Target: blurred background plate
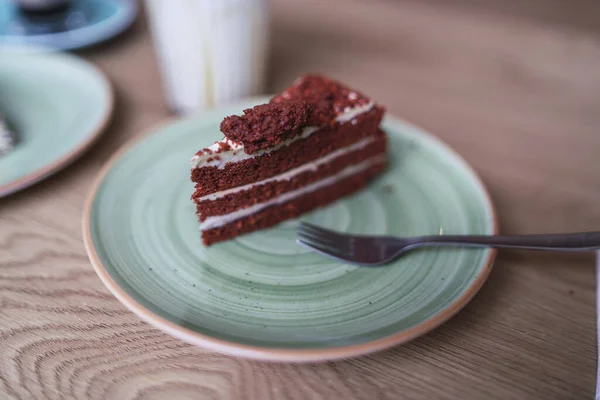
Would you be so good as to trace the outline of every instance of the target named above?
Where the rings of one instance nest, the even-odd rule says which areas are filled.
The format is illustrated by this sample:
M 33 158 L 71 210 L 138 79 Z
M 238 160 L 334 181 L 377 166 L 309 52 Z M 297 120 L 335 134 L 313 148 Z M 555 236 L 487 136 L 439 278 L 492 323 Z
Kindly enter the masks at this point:
M 169 333 L 191 343 L 238 356 L 273 360 L 310 361 L 334 359 L 372 352 L 407 341 L 432 329 L 452 316 L 468 302 L 487 278 L 495 251 L 479 249 L 429 249 L 412 252 L 385 267 L 369 268 L 351 266 L 315 254 L 295 243 L 297 220 L 288 221 L 270 229 L 243 236 L 207 248 L 202 245 L 194 205 L 190 199 L 194 186 L 189 180 L 189 159 L 196 151 L 222 137 L 218 126 L 223 117 L 268 100 L 260 100 L 221 108 L 163 126 L 153 134 L 137 141 L 115 156 L 103 170 L 84 211 L 84 237 L 88 252 L 98 274 L 115 296 L 140 317 Z M 387 118 L 382 125 L 389 135 L 389 169 L 364 190 L 329 206 L 304 215 L 302 219 L 347 232 L 402 235 L 439 234 L 441 230 L 449 234 L 493 234 L 496 230 L 493 207 L 482 184 L 464 161 L 439 141 L 421 130 L 394 118 Z
M 0 43 L 19 44 L 32 44 L 49 46 L 65 50 L 86 47 L 109 39 L 119 34 L 132 24 L 138 13 L 138 3 L 134 0 L 73 0 L 67 12 L 56 13 L 57 17 L 45 15 L 28 18 L 21 13 L 13 1 L 9 0 L 0 0 Z
M 77 57 L 63 53 L 39 51 L 34 47 L 0 46 L 0 111 L 5 117 L 10 128 L 16 132 L 17 142 L 14 148 L 0 158 L 0 197 L 4 196 L 35 183 L 69 164 L 94 142 L 108 122 L 113 109 L 113 92 L 110 84 L 101 71 L 91 64 Z

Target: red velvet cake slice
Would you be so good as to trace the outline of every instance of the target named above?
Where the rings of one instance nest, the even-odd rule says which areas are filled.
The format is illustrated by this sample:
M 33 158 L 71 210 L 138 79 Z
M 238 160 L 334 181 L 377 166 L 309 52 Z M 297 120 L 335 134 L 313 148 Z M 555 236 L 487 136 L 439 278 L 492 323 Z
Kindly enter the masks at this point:
M 316 75 L 306 75 L 297 79 L 292 86 L 269 102 L 244 111 L 243 115 L 226 117 L 220 125 L 225 137 L 211 146 L 198 152 L 192 159 L 191 179 L 197 185 L 191 199 L 195 202 L 204 244 L 208 245 L 243 234 L 270 227 L 284 220 L 296 217 L 315 208 L 326 205 L 363 187 L 369 180 L 384 169 L 386 158 L 386 136 L 379 126 L 385 110 L 366 96 L 327 77 Z

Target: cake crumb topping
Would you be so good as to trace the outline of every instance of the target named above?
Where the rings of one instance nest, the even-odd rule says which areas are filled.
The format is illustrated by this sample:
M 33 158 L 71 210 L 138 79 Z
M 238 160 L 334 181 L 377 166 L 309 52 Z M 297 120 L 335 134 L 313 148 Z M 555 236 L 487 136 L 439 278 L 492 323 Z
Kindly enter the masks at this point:
M 305 101 L 286 100 L 282 102 L 274 102 L 256 106 L 250 109 L 244 110 L 244 114 L 240 116 L 234 115 L 225 118 L 222 122 L 220 128 L 226 137 L 235 142 L 241 142 L 244 147 L 244 152 L 251 154 L 259 150 L 274 146 L 289 138 L 296 136 L 302 128 L 311 122 L 313 113 L 313 107 Z
M 290 101 L 305 101 L 314 106 L 314 111 L 311 120 L 311 125 L 321 125 L 332 123 L 339 114 L 346 112 L 356 107 L 367 105 L 371 102 L 370 98 L 360 93 L 345 86 L 339 82 L 325 76 L 313 74 L 308 74 L 300 77 L 285 91 L 271 100 L 272 103 L 282 103 Z

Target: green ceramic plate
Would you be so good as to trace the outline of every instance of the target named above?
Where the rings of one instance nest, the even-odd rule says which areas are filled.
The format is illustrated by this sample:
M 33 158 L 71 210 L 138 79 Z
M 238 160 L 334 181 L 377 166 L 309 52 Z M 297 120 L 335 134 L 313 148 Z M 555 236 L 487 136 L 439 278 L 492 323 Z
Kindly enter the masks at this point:
M 15 147 L 5 155 L 0 157 L 0 198 L 30 185 L 48 176 L 67 165 L 83 152 L 99 135 L 109 119 L 114 104 L 110 85 L 100 71 L 90 64 L 72 55 L 50 52 L 30 47 L 0 46 L 0 112 L 4 114 L 10 127 L 18 133 L 18 141 Z
M 286 361 L 314 361 L 353 356 L 379 350 L 408 340 L 424 333 L 448 319 L 469 301 L 489 274 L 494 253 L 487 250 L 463 249 L 433 249 L 411 252 L 391 265 L 375 268 L 357 267 L 337 262 L 312 253 L 295 243 L 296 220 L 208 248 L 202 246 L 194 206 L 189 199 L 194 187 L 189 180 L 189 158 L 199 149 L 220 138 L 219 125 L 222 118 L 254 104 L 247 103 L 213 111 L 193 118 L 170 123 L 128 146 L 113 158 L 100 175 L 84 211 L 84 236 L 90 258 L 103 282 L 128 307 L 145 320 L 175 336 L 192 343 L 237 356 Z M 452 233 L 492 234 L 496 230 L 493 208 L 484 188 L 474 173 L 458 156 L 429 134 L 396 119 L 388 118 L 383 125 L 389 136 L 389 170 L 360 193 L 302 217 L 308 221 L 346 232 L 408 236 L 425 234 Z

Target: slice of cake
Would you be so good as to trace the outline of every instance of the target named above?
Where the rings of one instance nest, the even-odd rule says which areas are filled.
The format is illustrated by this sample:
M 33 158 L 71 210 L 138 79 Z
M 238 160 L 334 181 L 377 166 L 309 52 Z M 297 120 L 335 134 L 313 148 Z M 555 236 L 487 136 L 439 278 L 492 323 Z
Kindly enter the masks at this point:
M 291 87 L 265 104 L 244 111 L 243 115 L 226 117 L 220 125 L 225 137 L 211 146 L 198 152 L 192 159 L 191 179 L 197 185 L 191 200 L 195 202 L 204 244 L 208 245 L 271 226 L 321 206 L 326 205 L 363 187 L 369 180 L 384 169 L 386 160 L 386 136 L 379 126 L 385 109 L 366 96 L 327 77 L 307 74 L 297 79 Z

